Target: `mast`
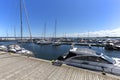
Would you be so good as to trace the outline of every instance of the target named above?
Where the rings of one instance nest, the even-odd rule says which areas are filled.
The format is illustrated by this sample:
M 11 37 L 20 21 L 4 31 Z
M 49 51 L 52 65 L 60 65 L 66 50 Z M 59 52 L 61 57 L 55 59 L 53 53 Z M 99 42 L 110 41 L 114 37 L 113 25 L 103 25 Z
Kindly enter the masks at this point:
M 20 0 L 20 21 L 21 33 L 21 42 L 23 37 L 23 33 L 22 20 L 22 0 Z
M 6 40 L 8 40 L 8 30 L 6 34 L 7 35 Z
M 57 22 L 57 18 L 55 21 L 55 32 L 54 36 L 55 34 L 54 38 L 55 36 L 55 42 L 56 40 L 56 32 Z
M 87 36 L 89 39 L 89 30 L 88 32 L 88 36 Z
M 46 21 L 44 24 L 44 39 L 45 41 L 46 31 Z
M 14 35 L 16 41 L 16 27 L 14 27 Z

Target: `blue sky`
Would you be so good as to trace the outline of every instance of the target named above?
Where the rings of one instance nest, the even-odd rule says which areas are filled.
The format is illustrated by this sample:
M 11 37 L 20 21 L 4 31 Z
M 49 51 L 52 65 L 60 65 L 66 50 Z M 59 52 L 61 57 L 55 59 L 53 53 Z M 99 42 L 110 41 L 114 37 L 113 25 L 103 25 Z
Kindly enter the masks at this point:
M 92 36 L 108 36 L 106 35 L 112 36 L 120 36 L 119 31 L 120 33 L 120 0 L 24 0 L 27 9 L 29 21 L 31 29 L 32 35 L 35 36 L 42 36 L 44 28 L 44 24 L 46 21 L 47 25 L 46 30 L 46 35 L 49 36 L 53 36 L 54 31 L 55 19 L 57 19 L 57 36 L 63 36 L 63 34 L 65 34 L 69 36 L 75 36 L 79 35 L 80 36 L 84 36 L 88 34 L 88 31 L 91 35 Z M 10 37 L 14 35 L 14 27 L 16 27 L 17 36 L 20 36 L 20 19 L 19 14 L 20 16 L 19 9 L 19 0 L 1 0 L 0 3 L 0 36 L 6 36 L 6 33 L 8 33 Z M 28 28 L 26 24 L 26 21 L 24 7 L 23 10 L 23 32 L 24 36 L 28 36 L 29 35 Z M 101 32 L 103 33 L 105 34 L 101 34 Z M 107 35 L 106 33 L 107 31 Z

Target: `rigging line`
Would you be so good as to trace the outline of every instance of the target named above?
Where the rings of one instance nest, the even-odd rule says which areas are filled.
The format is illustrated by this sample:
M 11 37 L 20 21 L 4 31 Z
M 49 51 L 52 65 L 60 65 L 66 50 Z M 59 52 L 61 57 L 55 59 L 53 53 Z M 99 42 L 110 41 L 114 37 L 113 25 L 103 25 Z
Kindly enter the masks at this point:
M 28 19 L 28 15 L 25 3 L 25 1 L 23 0 L 23 5 L 25 12 L 25 14 L 27 22 L 28 28 L 30 35 L 30 39 L 32 43 L 32 48 L 34 52 L 35 50 L 35 49 L 33 45 L 34 45 L 33 42 L 32 36 L 30 28 L 30 25 Z M 35 57 L 35 54 L 32 55 Z
M 23 0 L 23 4 L 25 12 L 25 14 L 26 18 L 29 31 L 30 35 L 30 39 L 33 43 L 32 36 L 30 28 L 30 25 L 28 19 L 28 15 L 25 3 L 25 1 Z

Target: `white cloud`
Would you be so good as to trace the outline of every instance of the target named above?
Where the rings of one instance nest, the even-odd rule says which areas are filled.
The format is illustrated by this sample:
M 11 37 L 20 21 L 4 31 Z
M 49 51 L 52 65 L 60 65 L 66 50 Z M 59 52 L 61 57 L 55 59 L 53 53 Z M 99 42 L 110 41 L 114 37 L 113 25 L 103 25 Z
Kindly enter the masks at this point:
M 103 30 L 91 32 L 80 33 L 76 33 L 66 34 L 67 37 L 89 37 L 87 36 L 92 37 L 102 37 L 106 36 L 113 37 L 120 37 L 120 28 L 116 28 L 118 29 L 108 30 Z

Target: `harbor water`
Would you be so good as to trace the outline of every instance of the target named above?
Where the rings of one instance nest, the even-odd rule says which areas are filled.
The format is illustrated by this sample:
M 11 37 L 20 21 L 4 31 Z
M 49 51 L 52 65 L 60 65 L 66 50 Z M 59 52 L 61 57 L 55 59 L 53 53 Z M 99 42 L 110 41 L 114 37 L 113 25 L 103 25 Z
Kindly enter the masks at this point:
M 49 60 L 56 60 L 57 58 L 65 53 L 67 53 L 71 47 L 71 45 L 62 45 L 58 46 L 46 45 L 39 45 L 32 43 L 23 43 L 18 45 L 20 45 L 20 46 L 33 52 L 35 57 L 37 58 Z M 101 52 L 111 57 L 113 57 L 120 58 L 120 51 L 112 50 L 105 50 L 104 47 L 98 47 L 92 46 L 91 49 L 92 49 L 98 52 Z M 0 42 L 0 45 L 6 45 L 16 43 L 18 42 Z M 75 46 L 75 47 L 90 48 L 88 46 L 83 46 L 77 45 L 79 46 Z

